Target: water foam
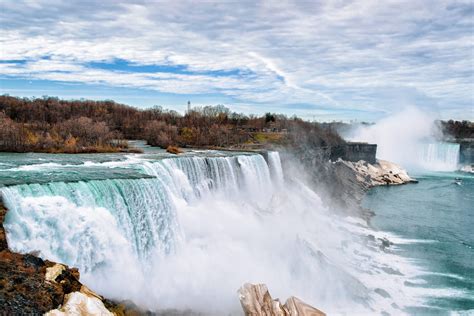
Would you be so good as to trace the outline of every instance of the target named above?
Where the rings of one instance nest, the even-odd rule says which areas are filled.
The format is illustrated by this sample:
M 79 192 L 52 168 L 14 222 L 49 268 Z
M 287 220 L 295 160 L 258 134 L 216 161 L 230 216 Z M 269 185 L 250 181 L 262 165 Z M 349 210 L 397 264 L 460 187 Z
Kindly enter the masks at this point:
M 436 171 L 454 171 L 459 169 L 459 165 L 460 145 L 455 143 L 437 142 L 422 144 L 419 150 L 421 158 L 421 161 L 425 169 Z

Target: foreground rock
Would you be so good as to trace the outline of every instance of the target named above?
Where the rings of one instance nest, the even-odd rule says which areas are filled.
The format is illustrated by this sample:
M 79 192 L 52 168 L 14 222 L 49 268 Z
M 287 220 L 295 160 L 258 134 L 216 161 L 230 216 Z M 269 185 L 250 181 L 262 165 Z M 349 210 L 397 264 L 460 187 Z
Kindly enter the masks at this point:
M 61 308 L 52 310 L 45 314 L 45 316 L 54 316 L 77 315 L 96 315 L 113 316 L 114 314 L 109 311 L 104 305 L 102 301 L 102 298 L 89 291 L 89 293 L 81 291 L 77 291 L 65 295 L 64 303 Z
M 239 293 L 240 301 L 246 316 L 325 316 L 326 314 L 319 310 L 307 304 L 295 297 L 290 297 L 283 306 L 278 299 L 272 299 L 272 298 L 265 284 L 249 284 L 247 283 L 239 289 Z
M 20 254 L 12 252 L 8 249 L 8 245 L 3 225 L 6 210 L 0 202 L 0 315 L 42 315 L 46 313 L 50 315 L 136 315 L 145 314 L 134 307 L 117 303 L 107 300 L 90 290 L 79 281 L 79 270 L 64 265 L 42 259 L 32 254 Z

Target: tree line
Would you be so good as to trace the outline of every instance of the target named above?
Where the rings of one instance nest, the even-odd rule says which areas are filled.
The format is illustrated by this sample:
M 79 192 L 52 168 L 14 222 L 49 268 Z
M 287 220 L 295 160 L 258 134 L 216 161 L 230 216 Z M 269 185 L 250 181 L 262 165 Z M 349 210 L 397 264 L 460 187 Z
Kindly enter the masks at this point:
M 474 123 L 466 120 L 460 121 L 449 120 L 447 121 L 439 121 L 442 130 L 444 135 L 449 136 L 457 140 L 470 139 L 474 139 Z
M 315 123 L 308 122 L 296 117 L 288 117 L 284 115 L 270 113 L 260 116 L 232 112 L 223 105 L 198 107 L 192 108 L 183 115 L 173 110 L 169 110 L 158 106 L 147 109 L 139 109 L 112 101 L 72 100 L 63 100 L 53 97 L 31 98 L 21 98 L 4 95 L 0 97 L 0 150 L 20 152 L 30 151 L 51 152 L 110 152 L 127 150 L 127 139 L 145 139 L 148 144 L 165 148 L 169 146 L 190 147 L 228 147 L 241 148 L 269 144 L 277 144 L 290 146 L 302 143 L 307 145 L 323 147 L 338 145 L 344 142 L 334 130 Z

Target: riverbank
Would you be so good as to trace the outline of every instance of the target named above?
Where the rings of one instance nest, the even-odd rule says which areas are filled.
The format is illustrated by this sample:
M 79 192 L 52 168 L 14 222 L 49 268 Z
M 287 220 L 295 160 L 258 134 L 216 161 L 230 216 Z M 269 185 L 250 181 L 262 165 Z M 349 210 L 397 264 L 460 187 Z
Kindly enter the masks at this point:
M 22 150 L 5 150 L 0 152 L 23 153 L 35 153 L 58 154 L 96 154 L 119 153 L 143 153 L 143 151 L 139 149 L 135 148 L 127 148 L 105 147 L 89 147 L 85 148 L 73 148 L 75 149 L 67 148 L 58 148 L 40 149 L 32 150 L 28 149 Z

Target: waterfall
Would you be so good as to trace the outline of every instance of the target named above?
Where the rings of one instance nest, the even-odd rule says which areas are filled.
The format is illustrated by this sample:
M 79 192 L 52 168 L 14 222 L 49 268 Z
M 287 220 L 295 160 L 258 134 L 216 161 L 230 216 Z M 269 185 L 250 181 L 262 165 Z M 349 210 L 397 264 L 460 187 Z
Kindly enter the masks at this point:
M 460 145 L 455 143 L 439 142 L 434 142 L 432 143 L 426 143 L 421 145 L 421 163 L 424 168 L 429 170 L 440 171 L 453 171 L 458 169 L 460 148 Z
M 54 181 L 13 185 L 0 188 L 2 199 L 9 210 L 4 224 L 10 248 L 18 252 L 40 251 L 41 257 L 79 267 L 82 281 L 96 291 L 110 298 L 129 299 L 148 309 L 165 308 L 192 309 L 207 314 L 240 314 L 241 310 L 235 292 L 244 282 L 266 283 L 276 297 L 296 296 L 329 312 L 346 312 L 359 313 L 393 311 L 393 300 L 401 307 L 410 302 L 397 285 L 413 274 L 412 268 L 392 274 L 391 261 L 403 266 L 403 260 L 392 254 L 381 253 L 378 246 L 367 247 L 367 235 L 380 236 L 357 220 L 337 218 L 324 206 L 319 197 L 298 175 L 287 181 L 277 152 L 269 152 L 266 160 L 259 154 L 221 154 L 205 156 L 192 155 L 158 159 L 137 155 L 119 163 L 103 162 L 70 166 L 62 164 L 62 169 L 88 170 L 87 175 L 98 170 L 103 174 L 127 167 L 135 177 L 128 179 L 84 179 L 74 182 Z M 382 287 L 392 295 L 390 299 L 383 298 L 373 290 Z M 376 274 L 381 278 L 366 277 Z M 416 292 L 407 297 L 417 297 Z
M 100 232 L 102 226 L 107 227 L 111 225 L 122 232 L 123 239 L 130 241 L 129 245 L 138 256 L 146 256 L 156 246 L 168 253 L 173 245 L 176 224 L 174 214 L 174 209 L 167 190 L 159 179 L 119 180 L 84 181 L 68 183 L 56 182 L 45 184 L 34 184 L 6 187 L 1 190 L 4 202 L 9 210 L 5 224 L 10 240 L 26 241 L 30 244 L 12 244 L 15 251 L 24 252 L 26 247 L 45 252 L 51 258 L 77 266 L 87 272 L 104 263 L 104 258 L 96 256 L 94 246 L 100 243 L 101 239 L 109 236 Z M 80 230 L 75 234 L 75 229 L 69 230 L 69 225 L 74 224 L 82 225 L 91 224 L 91 228 L 86 227 L 86 232 L 82 235 Z M 50 241 L 56 238 L 66 239 L 67 243 L 61 244 L 54 243 L 44 247 Z M 95 223 L 93 219 L 101 214 L 105 216 L 100 217 L 101 224 Z M 77 254 L 77 249 L 81 249 L 82 254 Z M 95 232 L 90 230 L 98 225 Z M 116 248 L 112 239 L 112 248 Z
M 116 225 L 122 229 L 126 240 L 132 241 L 131 246 L 137 255 L 146 257 L 152 249 L 158 248 L 166 253 L 170 251 L 175 242 L 177 226 L 175 215 L 176 211 L 172 198 L 179 198 L 190 202 L 215 193 L 230 196 L 237 193 L 240 187 L 245 188 L 249 199 L 256 197 L 252 192 L 267 193 L 254 199 L 253 203 L 259 204 L 264 201 L 272 185 L 268 166 L 261 155 L 244 156 L 246 155 L 230 157 L 190 157 L 163 159 L 156 162 L 144 162 L 140 166 L 145 174 L 155 176 L 155 179 L 119 179 L 70 182 L 55 182 L 43 184 L 28 184 L 6 187 L 1 190 L 4 200 L 9 211 L 6 226 L 12 239 L 24 240 L 28 235 L 38 233 L 32 230 L 39 228 L 35 221 L 40 220 L 58 222 L 52 218 L 58 215 L 57 209 L 61 207 L 73 212 L 75 207 L 88 214 L 103 209 L 108 210 L 115 220 Z M 88 271 L 101 264 L 100 260 L 92 260 L 93 255 L 89 253 L 87 262 L 80 258 L 76 261 L 70 261 L 72 254 L 62 249 L 56 249 L 59 256 L 52 256 L 60 261 L 69 262 Z M 77 246 L 87 242 L 80 236 L 72 236 Z M 58 228 L 56 224 L 49 227 L 53 235 Z M 54 254 L 55 250 L 49 249 L 48 254 Z M 43 218 L 37 216 L 37 212 L 42 213 Z M 43 234 L 44 238 L 51 238 L 47 234 Z M 83 238 L 90 239 L 91 235 L 87 235 Z

